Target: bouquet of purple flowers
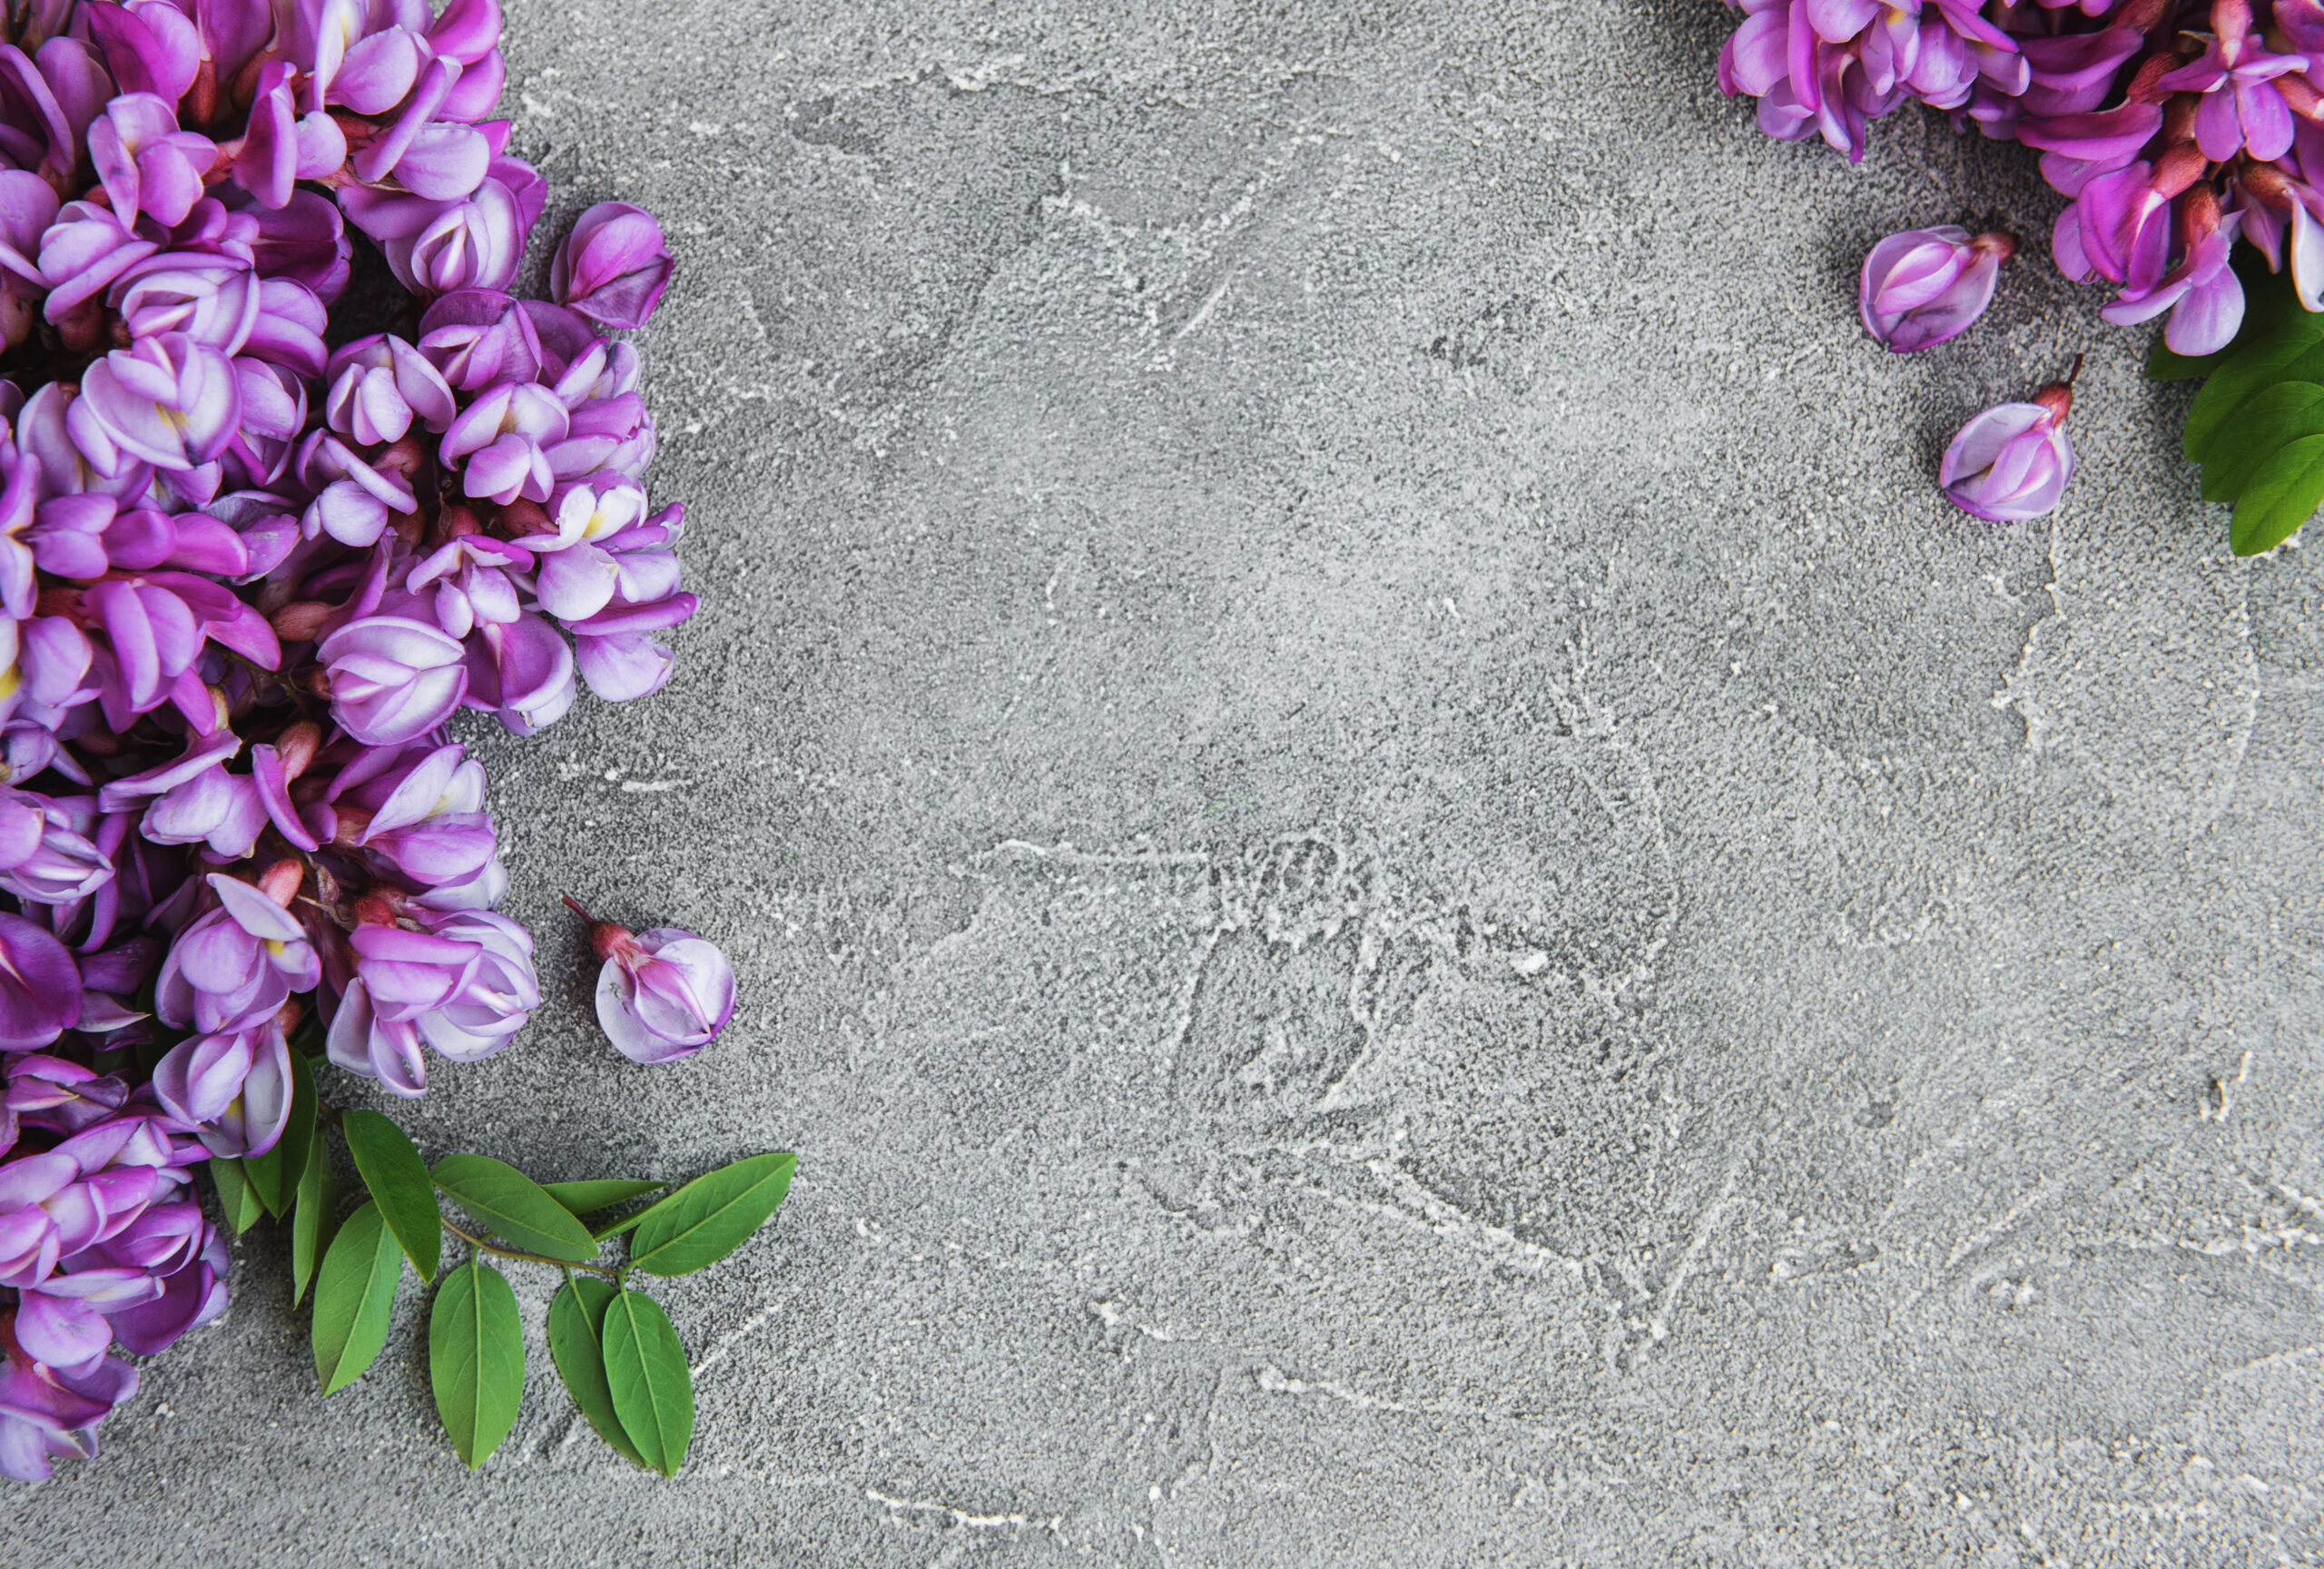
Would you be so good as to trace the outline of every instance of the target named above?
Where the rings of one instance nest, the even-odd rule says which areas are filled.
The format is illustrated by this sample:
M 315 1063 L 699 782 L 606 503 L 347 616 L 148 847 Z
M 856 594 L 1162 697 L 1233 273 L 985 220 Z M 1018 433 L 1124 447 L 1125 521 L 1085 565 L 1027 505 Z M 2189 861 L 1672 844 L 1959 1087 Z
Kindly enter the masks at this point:
M 423 1093 L 430 1054 L 468 1063 L 503 1049 L 540 1001 L 530 934 L 492 909 L 506 887 L 481 768 L 442 728 L 464 706 L 527 735 L 563 715 L 582 684 L 611 702 L 654 693 L 671 675 L 667 633 L 694 610 L 674 554 L 683 509 L 652 507 L 641 479 L 655 444 L 633 346 L 605 332 L 645 323 L 673 269 L 655 220 L 619 202 L 591 207 L 554 254 L 550 301 L 510 297 L 546 189 L 490 114 L 504 83 L 496 0 L 11 0 L 0 20 L 0 1475 L 41 1479 L 137 1386 L 133 1366 L 224 1309 L 228 1252 L 189 1179 L 206 1162 L 230 1224 L 289 1219 L 298 1297 L 314 1286 L 316 1364 L 326 1392 L 357 1377 L 379 1351 L 404 1259 L 433 1280 L 445 1229 L 473 1246 L 438 1289 L 429 1334 L 438 1403 L 461 1458 L 480 1461 L 513 1423 L 525 1357 L 509 1286 L 482 1256 L 538 1259 L 566 1272 L 549 1327 L 558 1371 L 614 1447 L 663 1471 L 682 1460 L 692 1413 L 675 1333 L 625 1273 L 676 1274 L 722 1258 L 770 1215 L 790 1179 L 789 1156 L 753 1156 L 638 1209 L 661 1182 L 540 1184 L 485 1156 L 449 1155 L 429 1169 L 388 1118 L 322 1103 L 315 1072 L 325 1062 L 402 1097 Z M 625 1052 L 655 1062 L 698 1050 L 732 1013 L 734 979 L 718 950 L 686 933 L 598 927 L 602 1013 Z M 402 288 L 402 316 L 333 321 L 362 243 Z M 368 1199 L 343 1219 L 326 1130 L 337 1127 Z M 627 1264 L 596 1262 L 607 1238 L 628 1235 Z M 631 1210 L 592 1232 L 581 1218 L 623 1205 Z
M 1718 77 L 1726 93 L 1756 97 L 1761 128 L 1788 141 L 1819 136 L 1855 161 L 1864 155 L 1868 123 L 1909 99 L 1948 113 L 1956 127 L 2035 148 L 2044 179 L 2070 201 L 2051 233 L 2051 255 L 2068 279 L 2114 286 L 2102 314 L 2115 323 L 2167 321 L 2149 373 L 2161 380 L 2209 378 L 2189 414 L 2186 451 L 2204 467 L 2203 496 L 2236 504 L 2230 537 L 2239 555 L 2268 550 L 2297 531 L 2324 498 L 2324 0 L 1739 0 L 1746 19 L 1721 51 Z M 1986 307 L 2014 241 L 1946 226 L 1890 237 L 1866 257 L 1860 305 L 1867 331 L 1899 352 L 1925 349 L 1965 331 Z M 1979 517 L 2005 520 L 2041 516 L 2053 507 L 2073 473 L 2073 451 L 2062 427 L 2071 396 L 2054 385 L 2029 403 L 2004 405 L 1973 419 L 1949 451 L 1941 480 L 1955 501 Z

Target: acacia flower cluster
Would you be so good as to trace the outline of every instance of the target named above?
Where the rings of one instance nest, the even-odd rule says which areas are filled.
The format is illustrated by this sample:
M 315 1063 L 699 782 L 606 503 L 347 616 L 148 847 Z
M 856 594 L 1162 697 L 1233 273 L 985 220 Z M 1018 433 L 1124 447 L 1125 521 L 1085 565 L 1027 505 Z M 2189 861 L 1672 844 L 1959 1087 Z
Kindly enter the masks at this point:
M 2324 306 L 2324 0 L 1740 0 L 1745 20 L 1722 50 L 1718 74 L 1724 91 L 1756 97 L 1761 127 L 1786 140 L 1819 136 L 1855 160 L 1864 155 L 1867 123 L 1910 98 L 1951 113 L 1955 126 L 2036 149 L 2044 178 L 2071 201 L 2052 233 L 2053 258 L 2067 278 L 2114 286 L 2103 315 L 2120 324 L 2167 315 L 2165 343 L 2190 358 L 2225 349 L 2244 319 L 2244 288 L 2229 263 L 2239 241 L 2252 244 L 2274 271 L 2290 267 L 2300 301 L 2311 312 Z
M 655 449 L 633 347 L 602 332 L 644 323 L 672 267 L 655 221 L 622 202 L 590 209 L 554 259 L 551 303 L 509 295 L 546 189 L 490 114 L 504 81 L 496 0 L 16 0 L 0 18 L 0 1474 L 29 1480 L 92 1448 L 98 1421 L 137 1384 L 115 1352 L 153 1353 L 223 1308 L 226 1251 L 189 1189 L 189 1169 L 208 1158 L 260 1156 L 281 1135 L 299 1042 L 320 1035 L 331 1061 L 406 1097 L 423 1092 L 429 1053 L 468 1062 L 501 1049 L 540 1000 L 528 933 L 492 910 L 505 884 L 481 768 L 441 727 L 462 706 L 528 735 L 565 714 L 582 682 L 609 701 L 652 693 L 671 673 L 665 634 L 694 609 L 674 556 L 682 511 L 652 507 L 641 478 Z M 326 346 L 357 242 L 373 244 L 413 301 L 408 326 Z

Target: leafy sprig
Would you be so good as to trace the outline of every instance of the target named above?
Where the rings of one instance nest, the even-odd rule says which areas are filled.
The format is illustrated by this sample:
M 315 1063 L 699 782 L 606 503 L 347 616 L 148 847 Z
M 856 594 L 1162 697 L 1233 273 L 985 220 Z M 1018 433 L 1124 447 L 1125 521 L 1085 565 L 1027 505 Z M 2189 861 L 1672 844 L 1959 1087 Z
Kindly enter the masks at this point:
M 491 1455 L 513 1427 L 523 1393 L 526 1350 L 514 1288 L 487 1257 L 553 1266 L 565 1277 L 547 1312 L 550 1358 L 582 1414 L 608 1446 L 635 1464 L 670 1475 L 684 1462 L 694 1420 L 691 1373 L 678 1333 L 657 1302 L 625 1283 L 631 1271 L 665 1278 L 695 1272 L 729 1256 L 771 1218 L 787 1192 L 796 1163 L 791 1153 L 763 1152 L 719 1168 L 666 1193 L 668 1182 L 621 1178 L 541 1185 L 502 1160 L 477 1154 L 448 1154 L 429 1168 L 402 1130 L 379 1111 L 325 1108 L 302 1053 L 296 1051 L 290 1128 L 267 1156 L 208 1162 L 227 1223 L 240 1235 L 265 1216 L 290 1222 L 294 1304 L 313 1286 L 312 1347 L 321 1392 L 327 1396 L 362 1377 L 382 1351 L 406 1265 L 436 1288 L 428 1320 L 428 1365 L 435 1402 L 456 1456 L 471 1469 Z M 344 1219 L 325 1130 L 336 1125 L 366 1197 Z M 467 1257 L 438 1278 L 446 1233 L 468 1248 Z M 607 1243 L 626 1236 L 626 1258 L 615 1264 L 602 1258 Z M 446 1215 L 445 1199 L 468 1225 Z
M 2177 355 L 2157 340 L 2145 373 L 2153 380 L 2204 380 L 2187 414 L 2182 439 L 2186 457 L 2202 466 L 2201 494 L 2206 500 L 2231 503 L 2230 544 L 2237 556 L 2253 556 L 2273 548 L 2299 530 L 2324 501 L 2324 315 L 2302 308 L 2289 273 L 2272 274 L 2248 247 L 2238 255 L 2245 291 L 2246 315 L 2235 339 L 2221 351 L 2200 358 Z

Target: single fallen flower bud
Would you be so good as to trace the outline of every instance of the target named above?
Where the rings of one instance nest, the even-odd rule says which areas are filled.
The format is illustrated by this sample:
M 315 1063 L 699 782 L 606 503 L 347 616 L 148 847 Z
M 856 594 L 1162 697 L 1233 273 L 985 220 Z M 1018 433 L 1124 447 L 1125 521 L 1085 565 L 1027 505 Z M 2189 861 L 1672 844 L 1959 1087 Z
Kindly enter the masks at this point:
M 1973 236 L 1958 226 L 1944 226 L 1894 234 L 1876 244 L 1865 260 L 1860 281 L 1860 315 L 1866 331 L 1894 352 L 1913 352 L 1944 342 L 1965 331 L 1985 311 L 1994 295 L 2000 264 L 2014 254 L 2015 242 L 2005 233 L 1987 232 Z
M 601 1027 L 616 1049 L 634 1061 L 648 1064 L 673 1061 L 692 1055 L 724 1028 L 734 1008 L 735 980 L 730 962 L 717 947 L 692 932 L 661 927 L 636 933 L 613 923 L 596 921 L 579 903 L 567 896 L 564 902 L 588 923 L 592 950 L 604 961 L 596 990 L 596 1010 Z
M 2054 508 L 2074 472 L 2075 456 L 2063 425 L 2072 407 L 2072 384 L 2082 364 L 2079 356 L 2068 380 L 2044 387 L 2032 401 L 2002 404 L 1977 414 L 1958 431 L 1940 463 L 1939 480 L 1948 498 L 1964 510 L 1989 521 L 2023 521 L 2043 517 Z

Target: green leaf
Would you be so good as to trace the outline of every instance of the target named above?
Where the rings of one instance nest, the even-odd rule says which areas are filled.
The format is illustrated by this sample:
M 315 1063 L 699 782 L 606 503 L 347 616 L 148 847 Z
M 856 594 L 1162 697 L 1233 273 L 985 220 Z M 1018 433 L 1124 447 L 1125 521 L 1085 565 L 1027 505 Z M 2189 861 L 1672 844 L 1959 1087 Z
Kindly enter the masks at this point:
M 2214 451 L 2231 448 L 2239 413 L 2246 404 L 2266 388 L 2285 381 L 2324 382 L 2324 343 L 2304 328 L 2275 337 L 2255 340 L 2248 346 L 2240 335 L 2228 361 L 2206 380 L 2190 408 L 2182 435 L 2186 456 L 2200 462 L 2211 462 Z
M 403 1258 L 376 1204 L 367 1203 L 351 1215 L 326 1251 L 317 1282 L 312 1336 L 317 1369 L 326 1396 L 358 1377 L 369 1367 L 384 1345 Z
M 311 1071 L 301 1055 L 290 1051 L 290 1101 L 283 1131 L 275 1145 L 264 1155 L 244 1159 L 244 1173 L 270 1214 L 279 1218 L 289 1212 L 304 1170 L 316 1124 L 316 1098 Z
M 441 1252 L 441 1219 L 429 1174 L 417 1150 L 402 1130 L 384 1115 L 369 1110 L 355 1110 L 342 1115 L 341 1130 L 359 1173 L 379 1209 L 389 1229 L 423 1280 L 433 1281 Z
M 440 1159 L 431 1172 L 435 1185 L 493 1233 L 518 1248 L 571 1261 L 592 1259 L 599 1249 L 586 1228 L 551 1195 L 511 1166 L 489 1157 L 457 1153 Z
M 636 1179 L 606 1179 L 544 1184 L 544 1189 L 570 1213 L 577 1218 L 639 1198 L 666 1187 L 668 1183 Z
M 228 1224 L 238 1236 L 247 1231 L 264 1211 L 258 1195 L 251 1189 L 241 1160 L 223 1158 L 213 1158 L 207 1162 L 220 1201 L 222 1213 Z
M 2240 495 L 2260 466 L 2270 458 L 2298 439 L 2324 433 L 2324 387 L 2311 382 L 2286 382 L 2269 387 L 2246 401 L 2230 428 L 2214 443 L 2212 457 L 2205 462 L 2201 490 L 2206 500 L 2231 501 Z
M 632 1211 L 625 1216 L 593 1229 L 592 1236 L 600 1242 L 632 1229 L 640 1224 L 651 1211 L 652 1206 Z
M 751 1236 L 772 1215 L 787 1192 L 796 1163 L 792 1153 L 772 1152 L 747 1158 L 700 1177 L 643 1212 L 631 1242 L 631 1266 L 645 1273 L 667 1277 L 690 1273 L 724 1258 Z
M 428 1339 L 430 1382 L 438 1409 L 458 1458 L 472 1470 L 495 1451 L 513 1427 L 524 1389 L 525 1353 L 521 1323 L 514 1293 L 505 1278 L 472 1255 L 468 1262 L 448 1272 L 430 1311 Z
M 2324 500 L 2324 435 L 2312 435 L 2292 441 L 2261 461 L 2245 485 L 2236 504 L 2231 523 L 2230 543 L 2237 556 L 2251 556 L 2269 550 L 2299 529 Z
M 604 1317 L 603 1344 L 606 1371 L 613 1409 L 645 1465 L 673 1476 L 683 1463 L 693 1430 L 694 1405 L 691 1377 L 684 1350 L 665 1314 L 654 1300 L 636 1291 L 622 1289 L 607 1305 Z
M 294 1306 L 302 1299 L 324 1248 L 328 1247 L 336 1228 L 337 1180 L 325 1148 L 313 1148 L 300 1179 L 291 1230 Z
M 613 1404 L 603 1349 L 603 1330 L 606 1309 L 619 1293 L 612 1284 L 593 1277 L 571 1277 L 552 1300 L 547 1319 L 551 1356 L 561 1378 L 578 1408 L 603 1440 L 616 1452 L 641 1466 L 647 1464 L 624 1429 Z

